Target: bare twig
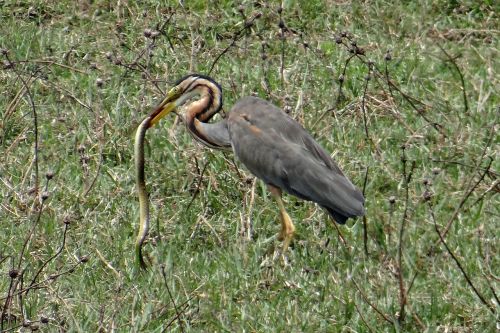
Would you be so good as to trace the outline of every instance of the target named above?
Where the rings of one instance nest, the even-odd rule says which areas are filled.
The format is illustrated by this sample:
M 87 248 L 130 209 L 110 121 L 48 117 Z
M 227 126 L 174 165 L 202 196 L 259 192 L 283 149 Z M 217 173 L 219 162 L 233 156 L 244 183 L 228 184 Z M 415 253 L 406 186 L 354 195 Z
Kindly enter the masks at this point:
M 161 265 L 161 270 L 165 285 L 168 293 L 176 312 L 176 318 L 178 321 L 179 326 L 181 330 L 181 332 L 184 332 L 184 327 L 181 318 L 181 312 L 179 312 L 179 310 L 171 293 L 170 289 L 168 285 L 167 278 L 164 265 Z
M 497 179 L 497 180 L 492 183 L 475 201 L 463 210 L 464 212 L 468 212 L 473 207 L 477 204 L 482 201 L 487 194 L 493 191 L 499 192 L 500 184 L 500 180 Z
M 38 160 L 39 162 L 38 155 L 39 146 L 38 137 L 38 118 L 37 111 L 35 105 L 33 96 L 29 87 L 29 85 L 26 81 L 18 71 L 6 52 L 5 56 L 12 69 L 16 74 L 22 83 L 25 89 L 32 111 L 33 115 L 34 137 L 34 155 L 35 177 L 35 186 L 34 196 L 37 197 L 39 193 L 39 165 Z
M 452 257 L 468 284 L 472 289 L 476 295 L 485 306 L 489 309 L 491 313 L 495 314 L 496 312 L 495 308 L 488 302 L 485 299 L 479 292 L 474 285 L 458 259 L 448 246 L 442 234 L 439 229 L 435 218 L 431 200 L 427 200 L 428 205 L 430 214 L 434 225 L 435 230 L 438 235 L 441 242 L 447 250 L 448 254 Z
M 103 148 L 105 145 L 105 124 L 100 113 L 100 109 L 102 109 L 102 98 L 100 93 L 98 93 L 100 106 L 96 108 L 95 113 L 95 120 L 97 124 L 97 134 L 99 142 L 98 151 L 99 159 L 95 174 L 90 183 L 86 185 L 86 189 L 84 190 L 83 197 L 86 197 L 91 190 L 94 186 L 97 180 L 100 173 L 101 168 L 104 161 L 103 152 Z
M 45 64 L 52 65 L 67 69 L 71 71 L 73 71 L 77 72 L 81 74 L 89 74 L 84 70 L 80 69 L 63 64 L 57 62 L 53 60 L 38 60 L 34 59 L 36 60 L 27 61 L 29 62 Z
M 392 58 L 391 52 L 388 50 L 384 58 L 385 59 L 384 66 L 385 71 L 384 71 L 386 83 L 390 81 L 388 66 L 388 62 L 393 59 Z M 392 85 L 389 85 L 388 83 L 388 89 L 393 101 L 395 101 L 395 97 L 392 89 Z
M 63 64 L 49 58 L 50 59 L 34 59 L 18 60 L 13 64 L 32 63 L 43 64 L 48 65 L 52 65 L 67 69 L 71 71 L 77 72 L 81 74 L 89 74 L 84 70 L 80 69 Z
M 15 279 L 24 273 L 22 271 L 20 274 L 18 270 L 12 270 L 9 272 L 10 278 L 10 280 L 7 297 L 6 295 L 5 300 L 0 317 L 0 332 L 4 332 L 4 320 L 6 316 L 7 312 L 10 307 L 11 302 L 14 295 L 13 292 L 16 288 L 17 284 L 19 280 Z M 8 323 L 10 323 L 10 317 L 9 315 Z
M 409 95 L 404 92 L 394 83 L 391 80 L 387 80 L 387 82 L 388 86 L 392 86 L 410 105 L 417 113 L 419 115 L 439 133 L 444 137 L 447 137 L 442 125 L 430 119 L 425 115 L 424 111 L 417 107 L 414 102 L 415 98 Z M 380 71 L 377 68 L 377 73 L 378 75 L 382 75 Z M 419 103 L 424 104 L 423 102 L 418 101 Z
M 37 288 L 38 289 L 43 288 L 42 285 L 50 281 L 54 281 L 55 280 L 61 276 L 71 273 L 73 273 L 78 266 L 84 263 L 83 261 L 80 261 L 75 264 L 66 270 L 58 273 L 52 274 L 47 278 L 46 279 L 34 284 L 33 286 L 20 289 L 18 289 L 10 295 L 4 296 L 5 297 L 0 297 L 0 300 L 5 300 L 9 297 L 13 297 L 24 293 L 29 289 L 33 289 Z M 25 273 L 24 272 L 23 270 L 19 275 L 20 276 Z M 17 288 L 13 288 L 14 291 Z
M 367 255 L 369 254 L 368 247 L 368 240 L 367 221 L 366 214 L 364 214 L 362 219 L 363 223 L 363 240 L 365 255 L 369 256 Z M 363 189 L 362 194 L 363 192 L 363 197 L 366 197 L 365 193 L 366 191 L 366 187 L 368 179 L 369 167 L 367 167 L 365 173 L 364 181 L 363 185 Z
M 406 222 L 408 218 L 409 200 L 409 186 L 415 166 L 415 161 L 413 161 L 412 165 L 408 173 L 406 166 L 407 160 L 405 151 L 406 147 L 404 144 L 401 148 L 402 148 L 402 155 L 401 159 L 402 165 L 403 177 L 405 192 L 405 206 L 399 232 L 398 255 L 397 254 L 398 270 L 398 276 L 400 296 L 400 309 L 398 319 L 400 323 L 404 321 L 405 315 L 405 306 L 407 302 L 407 293 L 405 287 L 403 276 L 402 261 L 403 253 L 404 233 Z
M 339 85 L 337 97 L 335 105 L 335 107 L 331 109 L 335 110 L 337 109 L 339 105 L 343 95 L 342 91 L 343 85 L 345 81 L 345 76 L 347 68 L 348 65 L 355 55 L 353 54 L 346 59 L 342 72 L 338 79 L 339 83 Z
M 492 178 L 500 177 L 500 173 L 496 172 L 493 170 L 487 170 L 484 168 L 478 167 L 478 165 L 471 165 L 460 161 L 444 160 L 436 159 L 432 159 L 433 162 L 448 164 L 452 164 L 459 165 L 479 171 L 479 170 L 486 171 L 488 176 Z
M 102 141 L 101 144 L 99 146 L 99 159 L 96 171 L 94 176 L 91 181 L 86 187 L 84 190 L 82 197 L 86 197 L 91 190 L 94 186 L 97 180 L 100 173 L 101 168 L 104 161 L 103 155 L 102 152 L 104 144 Z
M 5 128 L 6 124 L 10 117 L 14 112 L 16 108 L 21 100 L 22 96 L 25 94 L 25 90 L 26 86 L 22 85 L 22 86 L 8 105 L 4 114 L 3 113 L 2 122 L 2 127 L 0 128 Z M 31 77 L 28 81 L 28 86 L 32 84 L 36 79 L 36 78 Z M 4 138 L 5 136 L 5 131 L 4 129 Z M 6 156 L 9 154 L 5 154 Z
M 482 181 L 487 173 L 493 160 L 490 156 L 489 158 L 490 160 L 485 170 L 480 176 L 479 180 L 475 184 L 471 186 L 471 184 L 475 176 L 475 174 L 482 162 L 486 153 L 487 149 L 490 145 L 496 132 L 495 129 L 496 125 L 492 125 L 490 130 L 490 134 L 488 140 L 476 165 L 472 174 L 471 178 L 469 179 L 467 187 L 468 189 L 459 204 L 450 218 L 442 233 L 443 238 L 445 238 L 453 222 L 464 205 L 470 196 L 475 190 Z
M 417 113 L 420 116 L 429 124 L 439 133 L 444 137 L 446 137 L 446 135 L 441 124 L 435 122 L 430 119 L 425 115 L 424 111 L 417 107 L 415 103 L 422 105 L 427 105 L 425 103 L 406 93 L 393 82 L 390 79 L 387 67 L 387 61 L 391 60 L 390 53 L 388 57 L 386 54 L 385 71 L 386 72 L 382 72 L 376 65 L 372 63 L 373 69 L 372 73 L 379 78 L 383 78 L 389 88 L 391 95 L 394 99 L 392 88 L 399 93 Z M 371 62 L 365 58 L 364 51 L 362 51 L 356 46 L 353 48 L 346 43 L 342 41 L 340 43 L 350 50 L 354 54 L 351 56 L 355 56 L 361 61 L 368 66 Z M 351 40 L 351 46 L 353 41 Z
M 356 282 L 354 278 L 352 276 L 351 280 L 354 285 L 358 291 L 361 295 L 364 301 L 374 310 L 385 320 L 389 323 L 394 324 L 393 320 L 390 318 L 380 310 L 369 300 L 367 296 L 362 290 Z
M 436 44 L 440 49 L 446 56 L 455 68 L 458 73 L 460 77 L 462 88 L 463 97 L 464 109 L 464 115 L 467 115 L 469 112 L 469 107 L 464 77 L 460 69 L 455 60 L 456 58 L 452 57 L 440 44 Z
M 266 53 L 266 48 L 268 47 L 267 43 L 263 40 L 262 39 L 261 48 L 261 63 L 263 75 L 264 88 L 266 92 L 268 100 L 271 96 L 271 93 L 270 86 L 268 64 L 267 59 L 268 57 Z
M 16 296 L 18 297 L 19 311 L 21 314 L 23 320 L 23 322 L 25 318 L 24 303 L 23 299 L 23 295 L 24 294 L 20 293 Z M 23 274 L 19 276 L 19 287 L 17 288 L 23 289 L 24 287 L 24 274 Z
M 65 222 L 61 245 L 57 252 L 45 261 L 40 267 L 32 279 L 27 289 L 26 294 L 28 294 L 28 293 L 31 288 L 35 283 L 39 275 L 47 265 L 50 262 L 62 253 L 63 250 L 66 242 L 66 238 L 68 227 L 69 229 L 69 224 Z
M 426 332 L 427 331 L 427 327 L 426 326 L 422 321 L 415 311 L 413 309 L 411 305 L 408 302 L 407 307 L 409 311 L 412 315 L 415 321 L 421 329 L 422 332 Z
M 166 332 L 168 328 L 172 325 L 172 323 L 180 317 L 189 306 L 189 302 L 195 297 L 194 292 L 188 299 L 178 306 L 181 310 L 178 314 L 171 319 L 162 332 Z
M 346 249 L 348 249 L 348 244 L 343 235 L 340 229 L 335 221 L 332 222 L 334 223 L 332 223 L 337 232 L 339 239 Z M 326 245 L 325 246 L 326 248 Z
M 212 72 L 215 66 L 222 56 L 226 53 L 227 53 L 230 48 L 233 47 L 240 37 L 243 32 L 251 27 L 256 19 L 260 18 L 261 14 L 257 12 L 257 14 L 253 16 L 250 20 L 245 22 L 243 28 L 234 33 L 231 43 L 216 57 L 211 66 L 209 72 L 208 70 L 208 74 L 209 76 Z
M 158 23 L 156 26 L 156 30 L 158 31 L 165 36 L 170 47 L 172 51 L 175 51 L 174 48 L 173 44 L 168 34 L 166 33 L 165 28 L 170 22 L 170 21 L 180 4 L 178 4 L 176 8 L 171 12 L 169 17 L 160 24 Z
M 368 87 L 368 84 L 370 80 L 371 70 L 371 66 L 369 66 L 368 73 L 365 79 L 365 83 L 362 97 L 362 101 L 361 106 L 363 117 L 363 121 L 366 139 L 370 142 L 372 142 L 369 135 L 367 122 L 366 109 L 366 105 L 365 107 L 366 101 L 366 95 Z
M 485 281 L 487 284 L 497 304 L 497 306 L 500 306 L 500 300 L 496 292 L 494 287 L 492 285 L 490 280 L 491 278 L 495 279 L 495 278 L 491 272 L 491 271 L 490 264 L 487 256 L 485 255 L 482 242 L 482 239 L 484 239 L 483 230 L 482 226 L 481 228 L 478 228 L 478 251 L 484 265 L 488 266 L 488 269 L 490 272 L 486 273 L 486 272 L 482 274 L 485 276 Z
M 354 303 L 354 304 L 357 311 L 361 319 L 366 326 L 370 332 L 374 332 L 374 331 L 367 322 L 364 317 L 355 300 Z
M 126 70 L 123 75 L 124 76 L 130 71 L 139 72 L 144 75 L 146 80 L 152 84 L 159 94 L 163 95 L 165 94 L 162 88 L 158 84 L 158 80 L 154 79 L 148 69 L 149 61 L 149 56 L 145 66 L 139 62 L 145 55 L 149 55 L 156 46 L 157 38 L 150 37 L 153 39 L 138 53 L 133 61 L 129 63 L 125 63 L 121 58 L 110 53 L 108 59 L 118 66 L 125 68 Z
M 210 163 L 210 160 L 208 160 L 204 165 L 202 170 L 199 174 L 197 186 L 189 203 L 186 208 L 186 211 L 190 211 L 189 210 L 192 204 L 196 198 L 200 191 L 200 189 L 203 179 L 205 171 Z
M 280 38 L 281 40 L 281 45 L 280 66 L 280 76 L 282 89 L 283 89 L 285 84 L 284 81 L 284 66 L 285 58 L 284 60 L 285 54 L 285 26 L 282 15 L 283 7 L 283 1 L 278 9 L 279 17 Z
M 173 323 L 175 321 L 179 319 L 180 315 L 181 315 L 188 309 L 189 305 L 186 301 L 185 303 L 184 303 L 179 307 L 181 307 L 181 311 L 172 318 L 168 323 L 162 332 L 167 332 L 170 327 Z
M 86 109 L 93 113 L 94 112 L 93 108 L 89 105 L 85 103 L 77 97 L 76 98 L 75 94 L 66 88 L 57 84 L 54 82 L 50 80 L 45 80 L 41 78 L 42 79 L 44 83 L 51 85 L 54 89 L 58 90 L 60 93 L 64 93 L 64 95 L 72 99 L 80 105 Z
M 35 231 L 36 225 L 37 227 L 39 220 L 40 222 L 41 215 L 44 207 L 45 199 L 42 199 L 40 207 L 39 207 L 37 215 L 29 232 L 28 235 L 25 240 L 21 251 L 19 255 L 19 258 L 17 266 L 17 270 L 20 270 L 22 263 L 24 255 L 24 253 L 26 250 L 27 246 L 33 235 Z M 46 191 L 48 187 L 49 179 L 47 179 L 45 190 Z

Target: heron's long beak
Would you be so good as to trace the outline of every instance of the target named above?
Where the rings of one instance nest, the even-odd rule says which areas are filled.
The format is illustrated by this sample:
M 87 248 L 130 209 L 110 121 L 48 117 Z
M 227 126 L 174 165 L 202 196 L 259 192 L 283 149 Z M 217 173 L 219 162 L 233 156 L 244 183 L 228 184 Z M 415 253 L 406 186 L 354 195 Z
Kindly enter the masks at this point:
M 167 96 L 160 104 L 151 114 L 151 119 L 148 127 L 151 127 L 158 123 L 161 119 L 167 115 L 177 107 L 176 101 L 178 97 L 178 96 L 174 91 L 170 91 Z

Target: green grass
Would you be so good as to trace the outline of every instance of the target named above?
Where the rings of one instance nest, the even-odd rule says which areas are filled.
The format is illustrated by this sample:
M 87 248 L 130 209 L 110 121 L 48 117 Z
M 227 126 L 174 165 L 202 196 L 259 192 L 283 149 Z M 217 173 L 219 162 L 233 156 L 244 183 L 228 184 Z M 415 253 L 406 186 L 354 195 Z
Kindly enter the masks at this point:
M 285 198 L 288 210 L 297 227 L 297 236 L 288 254 L 289 266 L 266 256 L 279 228 L 276 206 L 260 180 L 253 185 L 251 174 L 229 154 L 210 150 L 195 143 L 180 122 L 172 116 L 147 133 L 147 180 L 152 210 L 152 230 L 145 250 L 153 264 L 149 271 L 140 273 L 135 265 L 133 251 L 138 219 L 138 203 L 134 186 L 133 137 L 134 129 L 176 79 L 190 72 L 206 73 L 246 20 L 232 2 L 224 1 L 210 7 L 203 1 L 148 2 L 70 1 L 0 1 L 0 48 L 7 50 L 0 73 L 0 292 L 4 331 L 15 330 L 25 322 L 43 331 L 94 332 L 164 331 L 223 332 L 495 332 L 498 319 L 498 270 L 499 185 L 498 134 L 498 7 L 492 2 L 460 4 L 443 0 L 396 4 L 382 0 L 363 3 L 343 1 L 286 1 L 281 15 L 289 30 L 281 44 L 277 3 L 242 1 L 245 18 L 263 13 L 220 58 L 211 74 L 223 87 L 226 114 L 238 98 L 255 93 L 290 111 L 335 158 L 352 180 L 362 188 L 368 167 L 366 191 L 368 255 L 364 251 L 362 218 L 339 227 L 347 245 L 342 244 L 337 230 L 318 206 L 289 196 Z M 446 243 L 493 312 L 478 298 L 437 236 L 429 207 L 423 198 L 428 180 L 433 212 L 441 231 L 452 220 Z M 349 61 L 339 104 L 339 77 L 350 55 L 347 47 L 334 41 L 343 30 L 365 50 L 365 56 Z M 402 275 L 407 295 L 404 320 L 400 318 L 398 263 L 399 231 L 407 208 L 402 245 Z M 395 90 L 390 91 L 385 78 L 385 53 L 389 50 L 393 59 L 387 62 L 389 77 L 400 90 L 419 101 L 415 103 L 430 121 L 441 125 L 439 133 Z M 365 96 L 368 138 L 365 134 L 362 106 L 368 65 L 359 59 L 372 60 L 383 75 L 372 75 Z M 66 220 L 69 226 L 62 252 L 44 266 L 36 280 L 37 286 L 5 302 L 10 290 L 16 292 L 30 285 L 36 273 L 61 247 Z M 32 101 L 37 115 L 39 195 L 34 195 L 37 181 L 34 159 L 35 131 Z M 406 145 L 407 173 L 414 162 L 407 199 L 402 166 L 402 145 Z M 449 53 L 463 75 L 469 108 L 465 110 L 460 75 L 439 46 Z M 168 21 L 155 41 L 144 36 L 145 29 L 156 29 Z M 252 220 L 253 234 L 249 241 L 242 234 L 243 222 Z M 478 183 L 453 219 L 453 213 L 474 184 Z M 23 276 L 11 279 L 8 274 L 19 266 Z M 280 75 L 282 44 L 284 48 L 284 83 Z M 46 185 L 48 198 L 40 203 Z M 55 174 L 48 182 L 45 176 L 49 171 Z

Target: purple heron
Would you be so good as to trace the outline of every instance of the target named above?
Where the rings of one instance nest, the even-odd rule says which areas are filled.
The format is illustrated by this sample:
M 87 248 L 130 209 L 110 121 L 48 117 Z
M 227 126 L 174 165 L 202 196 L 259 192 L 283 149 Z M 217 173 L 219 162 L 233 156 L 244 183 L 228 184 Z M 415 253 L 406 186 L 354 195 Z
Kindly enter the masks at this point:
M 188 130 L 196 140 L 211 148 L 220 149 L 230 149 L 251 173 L 266 183 L 280 210 L 281 230 L 278 236 L 283 242 L 283 253 L 287 250 L 296 229 L 285 208 L 282 198 L 282 190 L 304 200 L 312 201 L 324 208 L 337 223 L 344 224 L 348 218 L 364 215 L 364 198 L 362 193 L 343 173 L 330 156 L 299 123 L 273 104 L 256 97 L 244 97 L 235 104 L 225 119 L 214 124 L 208 121 L 222 108 L 222 91 L 220 85 L 210 77 L 198 74 L 192 74 L 179 79 L 158 107 L 142 122 L 137 131 L 135 148 L 141 224 L 136 244 L 136 254 L 140 263 L 144 266 L 141 249 L 149 228 L 149 211 L 144 179 L 144 152 L 142 144 L 147 129 L 159 122 L 161 118 L 188 102 L 183 117 Z

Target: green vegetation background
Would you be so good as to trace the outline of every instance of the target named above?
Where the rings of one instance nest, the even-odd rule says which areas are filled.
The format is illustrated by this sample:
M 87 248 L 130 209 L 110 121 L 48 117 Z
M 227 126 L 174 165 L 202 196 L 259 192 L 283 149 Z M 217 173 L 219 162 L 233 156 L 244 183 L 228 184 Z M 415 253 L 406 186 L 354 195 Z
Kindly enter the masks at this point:
M 495 332 L 498 321 L 499 256 L 498 61 L 499 8 L 494 2 L 416 1 L 284 1 L 281 13 L 278 2 L 254 1 L 1 1 L 0 6 L 0 199 L 0 298 L 2 329 L 55 332 L 285 332 Z M 153 229 L 145 249 L 152 263 L 148 272 L 139 273 L 134 262 L 133 248 L 138 220 L 138 204 L 134 185 L 133 136 L 135 128 L 177 78 L 192 72 L 206 73 L 222 84 L 226 114 L 237 99 L 250 93 L 272 101 L 300 121 L 329 152 L 366 195 L 366 219 L 353 220 L 337 229 L 318 206 L 288 196 L 284 199 L 298 232 L 288 256 L 289 266 L 271 255 L 279 225 L 276 206 L 260 181 L 256 181 L 230 154 L 209 150 L 194 142 L 175 115 L 147 132 L 147 178 L 152 208 Z M 445 240 L 450 251 L 440 242 L 435 225 L 442 231 L 449 227 Z

